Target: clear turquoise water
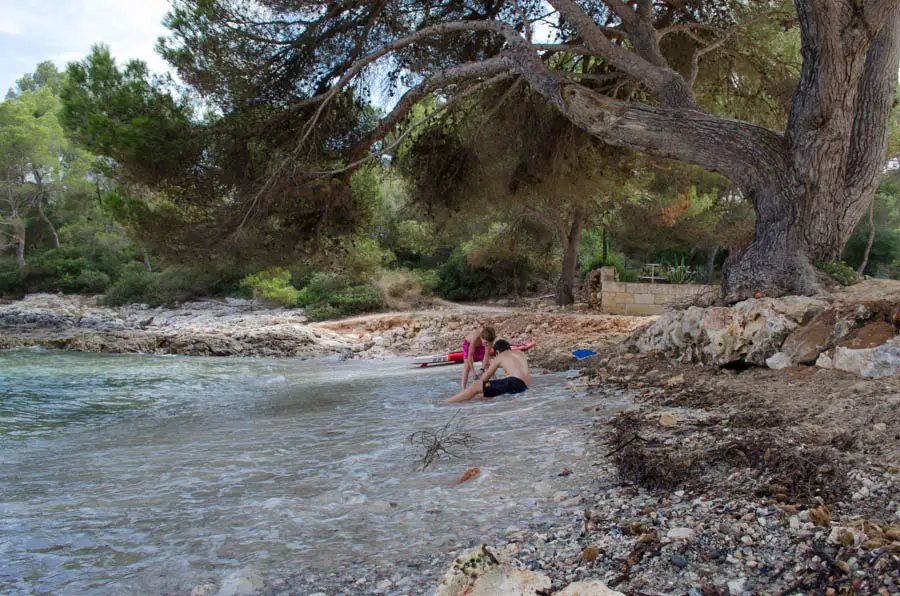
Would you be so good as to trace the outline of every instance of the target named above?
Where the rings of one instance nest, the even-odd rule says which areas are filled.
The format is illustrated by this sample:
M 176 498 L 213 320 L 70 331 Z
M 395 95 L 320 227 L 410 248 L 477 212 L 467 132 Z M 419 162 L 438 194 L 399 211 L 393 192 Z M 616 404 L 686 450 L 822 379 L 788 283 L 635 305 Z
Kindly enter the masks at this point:
M 413 431 L 443 425 L 457 409 L 433 403 L 457 391 L 459 368 L 414 369 L 403 359 L 383 361 L 309 361 L 74 354 L 27 350 L 0 354 L 0 594 L 84 594 L 185 593 L 209 577 L 218 581 L 236 570 L 268 576 L 274 573 L 330 570 L 348 563 L 382 563 L 429 551 L 440 552 L 468 544 L 481 536 L 546 514 L 549 497 L 566 483 L 557 472 L 575 463 L 584 450 L 581 407 L 598 401 L 563 388 L 563 375 L 540 375 L 529 393 L 462 407 L 465 428 L 484 441 L 422 474 L 405 438 Z M 454 487 L 462 472 L 476 465 L 484 472 L 474 480 Z

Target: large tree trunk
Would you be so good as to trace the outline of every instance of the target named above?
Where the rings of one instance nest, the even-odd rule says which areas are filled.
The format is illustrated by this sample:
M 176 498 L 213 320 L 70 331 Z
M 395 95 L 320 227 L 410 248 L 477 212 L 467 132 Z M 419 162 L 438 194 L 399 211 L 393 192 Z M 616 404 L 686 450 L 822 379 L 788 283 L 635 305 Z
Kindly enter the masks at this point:
M 577 272 L 577 252 L 582 230 L 581 216 L 576 215 L 567 234 L 561 228 L 560 233 L 562 237 L 564 252 L 561 275 L 557 286 L 556 301 L 557 305 L 562 306 L 574 303 L 574 285 Z
M 642 44 L 635 43 L 636 54 L 625 55 L 619 47 L 611 47 L 588 14 L 573 0 L 549 0 L 585 40 L 590 49 L 607 57 L 614 66 L 644 83 L 661 104 L 652 106 L 620 101 L 561 79 L 521 53 L 516 54 L 523 77 L 575 124 L 606 142 L 698 165 L 731 179 L 754 204 L 757 218 L 753 237 L 748 245 L 731 253 L 722 276 L 727 302 L 759 295 L 810 294 L 821 290 L 815 265 L 836 261 L 873 196 L 886 158 L 887 126 L 896 92 L 900 53 L 900 3 L 896 0 L 795 0 L 801 34 L 802 72 L 792 103 L 788 125 L 784 135 L 764 128 L 703 113 L 691 101 L 691 89 L 680 76 L 661 62 L 650 37 L 643 34 L 640 21 L 647 20 L 624 3 L 608 3 L 633 39 L 638 35 Z
M 809 294 L 819 290 L 815 265 L 836 262 L 873 197 L 886 160 L 887 124 L 896 93 L 898 68 L 900 63 L 900 10 L 882 8 L 880 13 L 875 2 L 867 4 L 865 14 L 813 10 L 805 0 L 796 0 L 804 50 L 803 70 L 793 101 L 786 137 L 791 163 L 788 182 L 759 185 L 753 198 L 757 216 L 756 228 L 750 245 L 730 255 L 724 277 L 726 299 L 737 300 L 756 295 Z

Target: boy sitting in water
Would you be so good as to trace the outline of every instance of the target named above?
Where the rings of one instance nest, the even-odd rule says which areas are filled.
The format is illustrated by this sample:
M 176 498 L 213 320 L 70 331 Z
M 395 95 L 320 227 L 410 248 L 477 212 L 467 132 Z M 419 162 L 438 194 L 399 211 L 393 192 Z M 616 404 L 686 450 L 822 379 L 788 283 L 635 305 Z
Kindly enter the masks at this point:
M 476 380 L 470 386 L 443 403 L 455 403 L 467 401 L 479 394 L 483 393 L 484 397 L 489 398 L 508 393 L 513 394 L 523 392 L 529 388 L 531 380 L 527 359 L 522 351 L 511 351 L 509 342 L 500 338 L 493 345 L 495 354 L 493 359 L 482 377 L 484 381 Z M 503 368 L 507 376 L 498 380 L 490 380 L 499 368 Z
M 464 339 L 462 349 L 464 357 L 464 366 L 462 382 L 462 390 L 467 389 L 470 372 L 475 377 L 474 361 L 483 361 L 482 370 L 490 366 L 493 345 L 496 335 L 495 331 L 491 326 L 486 326 L 479 330 L 474 330 Z

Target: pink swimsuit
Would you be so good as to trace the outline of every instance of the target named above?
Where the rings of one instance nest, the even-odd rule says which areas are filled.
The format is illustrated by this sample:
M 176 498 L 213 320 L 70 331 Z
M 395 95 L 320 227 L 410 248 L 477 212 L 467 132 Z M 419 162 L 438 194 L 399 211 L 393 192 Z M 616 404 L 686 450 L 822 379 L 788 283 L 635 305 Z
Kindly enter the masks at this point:
M 475 349 L 473 356 L 473 361 L 483 361 L 485 354 L 485 348 L 484 343 Z M 464 359 L 468 359 L 468 355 L 470 347 L 469 339 L 465 339 L 463 343 L 462 348 Z

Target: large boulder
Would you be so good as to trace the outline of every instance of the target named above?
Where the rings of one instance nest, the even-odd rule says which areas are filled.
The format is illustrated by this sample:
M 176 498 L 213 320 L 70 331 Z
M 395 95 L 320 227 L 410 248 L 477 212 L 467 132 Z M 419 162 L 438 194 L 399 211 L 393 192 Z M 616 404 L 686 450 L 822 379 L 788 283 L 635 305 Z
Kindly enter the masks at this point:
M 466 552 L 455 559 L 451 568 L 445 575 L 437 591 L 435 596 L 493 596 L 501 594 L 511 596 L 537 596 L 539 592 L 549 591 L 552 581 L 545 575 L 518 568 L 511 564 L 505 554 L 495 551 L 485 545 Z
M 819 355 L 830 347 L 832 334 L 834 330 L 834 320 L 823 319 L 821 314 L 810 325 L 797 329 L 786 339 L 782 347 L 782 351 L 789 360 L 796 364 L 807 364 L 815 362 Z M 823 315 L 833 315 L 833 312 L 827 312 Z
M 836 304 L 817 316 L 808 324 L 794 331 L 784 342 L 782 350 L 794 364 L 813 364 L 822 352 L 830 349 L 849 336 L 862 325 L 878 314 L 862 304 Z
M 822 358 L 820 364 L 827 367 L 857 374 L 864 377 L 877 378 L 894 375 L 900 373 L 900 337 L 895 337 L 886 343 L 877 347 L 861 349 L 855 349 L 839 346 L 835 349 L 834 354 L 830 359 Z
M 722 366 L 740 361 L 764 366 L 766 359 L 779 352 L 784 341 L 798 327 L 807 323 L 828 307 L 827 301 L 815 298 L 794 296 L 780 299 L 764 298 L 747 300 L 730 307 L 689 308 L 681 311 L 668 311 L 633 340 L 634 347 L 641 353 L 662 352 L 686 362 L 702 362 Z
M 539 596 L 549 593 L 552 582 L 548 576 L 522 568 L 503 554 L 484 545 L 466 552 L 455 559 L 451 568 L 445 575 L 436 592 L 436 596 Z M 599 580 L 575 582 L 557 594 L 561 596 L 624 596 L 624 594 L 610 589 Z

